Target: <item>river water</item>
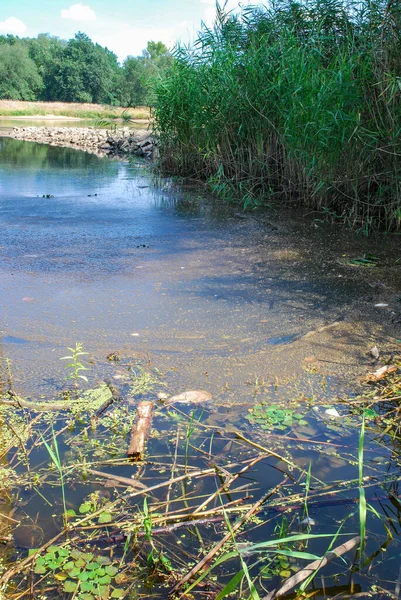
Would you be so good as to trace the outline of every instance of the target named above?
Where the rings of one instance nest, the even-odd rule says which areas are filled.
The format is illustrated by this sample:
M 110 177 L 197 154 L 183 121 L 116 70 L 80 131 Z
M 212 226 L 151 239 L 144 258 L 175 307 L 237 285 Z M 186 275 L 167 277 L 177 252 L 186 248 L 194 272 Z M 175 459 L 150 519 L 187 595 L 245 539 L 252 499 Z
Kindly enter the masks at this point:
M 369 239 L 324 223 L 318 215 L 303 215 L 294 209 L 257 211 L 246 216 L 237 208 L 212 199 L 192 185 L 157 179 L 147 166 L 100 158 L 80 151 L 0 138 L 0 280 L 1 292 L 0 349 L 2 358 L 12 359 L 13 385 L 22 396 L 50 398 L 65 386 L 65 370 L 60 358 L 79 341 L 89 353 L 92 383 L 111 376 L 117 385 L 124 380 L 123 364 L 106 359 L 112 354 L 142 366 L 156 367 L 162 375 L 164 388 L 169 395 L 192 389 L 204 389 L 214 397 L 204 413 L 208 426 L 227 425 L 227 429 L 243 426 L 250 437 L 253 427 L 243 419 L 256 402 L 263 400 L 280 403 L 300 398 L 308 402 L 309 424 L 298 429 L 298 437 L 313 436 L 346 447 L 346 456 L 324 455 L 312 447 L 297 448 L 295 461 L 304 468 L 312 461 L 314 476 L 326 482 L 355 480 L 359 427 L 353 428 L 348 408 L 341 411 L 348 420 L 344 432 L 336 422 L 326 431 L 313 416 L 313 404 L 339 404 L 359 392 L 361 376 L 373 368 L 369 347 L 395 345 L 398 334 L 400 274 L 396 242 L 379 236 Z M 386 556 L 391 558 L 384 572 L 381 544 L 387 539 L 380 523 L 372 523 L 372 553 L 379 549 L 368 576 L 356 577 L 356 590 L 369 590 L 375 582 L 394 592 L 397 588 L 400 543 L 396 540 Z M 399 466 L 397 443 L 392 448 L 379 436 L 380 428 L 372 424 L 366 449 L 368 458 L 367 476 L 380 479 L 392 473 L 392 491 L 397 488 Z M 345 514 L 343 505 L 334 511 L 321 508 L 313 515 L 324 531 L 333 532 Z M 398 537 L 399 506 L 390 504 L 387 487 L 384 502 L 394 514 L 382 513 Z M 377 255 L 378 263 L 371 268 L 359 267 L 351 262 L 367 253 Z M 260 469 L 253 475 L 262 487 L 274 484 L 277 478 Z M 351 593 L 354 584 L 338 575 L 329 584 Z M 383 496 L 383 488 L 377 484 L 370 495 Z M 346 531 L 358 532 L 356 516 Z

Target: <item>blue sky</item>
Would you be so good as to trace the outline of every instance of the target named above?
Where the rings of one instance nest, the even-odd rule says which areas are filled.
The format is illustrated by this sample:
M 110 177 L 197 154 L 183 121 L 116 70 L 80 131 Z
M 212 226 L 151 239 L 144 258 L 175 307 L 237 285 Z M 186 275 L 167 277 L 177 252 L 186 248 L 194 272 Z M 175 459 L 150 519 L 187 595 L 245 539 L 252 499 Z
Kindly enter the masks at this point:
M 215 9 L 215 0 L 117 0 L 113 3 L 108 0 L 51 0 L 0 0 L 0 33 L 11 33 L 21 36 L 33 37 L 40 33 L 48 33 L 67 39 L 74 36 L 77 31 L 84 31 L 95 41 L 109 48 L 122 60 L 128 55 L 139 55 L 149 39 L 162 41 L 170 47 L 177 41 L 185 43 L 193 39 L 203 20 L 210 25 Z M 228 0 L 228 9 L 238 8 L 238 0 Z M 249 4 L 251 0 L 242 0 L 240 4 Z

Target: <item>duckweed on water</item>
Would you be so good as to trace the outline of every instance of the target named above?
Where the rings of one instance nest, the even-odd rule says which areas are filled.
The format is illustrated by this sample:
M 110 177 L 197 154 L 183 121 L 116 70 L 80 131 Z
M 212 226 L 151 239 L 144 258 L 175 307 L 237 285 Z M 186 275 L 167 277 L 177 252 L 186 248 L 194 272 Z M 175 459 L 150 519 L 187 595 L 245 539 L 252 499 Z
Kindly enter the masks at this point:
M 280 408 L 276 406 L 261 403 L 254 406 L 250 411 L 250 415 L 246 416 L 248 420 L 258 425 L 263 429 L 268 430 L 276 430 L 283 431 L 293 427 L 297 423 L 300 425 L 308 425 L 308 422 L 301 413 L 297 412 L 289 408 Z

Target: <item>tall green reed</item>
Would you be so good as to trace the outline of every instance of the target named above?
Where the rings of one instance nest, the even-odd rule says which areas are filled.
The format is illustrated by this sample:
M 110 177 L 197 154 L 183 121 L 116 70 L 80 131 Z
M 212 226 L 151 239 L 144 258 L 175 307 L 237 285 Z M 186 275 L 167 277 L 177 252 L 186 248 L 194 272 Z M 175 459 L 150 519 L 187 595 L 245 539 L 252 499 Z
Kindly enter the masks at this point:
M 399 59 L 401 44 L 401 10 L 397 3 L 374 0 L 357 2 L 337 0 L 274 1 L 264 7 L 246 7 L 238 14 L 228 13 L 218 7 L 214 27 L 202 29 L 193 48 L 176 48 L 174 64 L 168 76 L 156 85 L 155 127 L 160 139 L 162 165 L 168 172 L 208 180 L 213 191 L 225 197 L 242 199 L 247 206 L 274 200 L 307 204 L 315 208 L 325 207 L 340 215 L 351 225 L 367 231 L 375 226 L 398 228 L 401 223 L 401 63 Z

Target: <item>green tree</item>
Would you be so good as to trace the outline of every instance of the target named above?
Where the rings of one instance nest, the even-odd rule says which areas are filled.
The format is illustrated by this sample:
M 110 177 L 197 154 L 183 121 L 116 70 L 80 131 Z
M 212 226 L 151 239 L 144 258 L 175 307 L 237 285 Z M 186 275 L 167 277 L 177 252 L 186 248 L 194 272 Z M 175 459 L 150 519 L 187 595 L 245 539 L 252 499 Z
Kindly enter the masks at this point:
M 124 62 L 123 67 L 123 72 L 121 84 L 121 103 L 125 106 L 133 106 L 144 105 L 147 103 L 148 89 L 146 84 L 147 78 L 146 67 L 144 59 L 141 57 L 128 56 Z
M 67 45 L 66 41 L 48 34 L 39 34 L 37 38 L 28 39 L 29 54 L 35 63 L 42 78 L 44 84 L 40 99 L 45 100 L 54 100 L 57 96 L 57 84 L 55 77 L 59 66 L 62 60 L 63 53 Z
M 43 86 L 43 80 L 34 61 L 29 57 L 27 48 L 22 42 L 18 41 L 11 44 L 2 44 L 0 55 L 0 98 L 19 100 L 33 100 L 37 99 Z
M 163 42 L 159 41 L 160 42 L 149 41 L 147 44 L 147 48 L 143 52 L 143 56 L 152 60 L 156 60 L 158 57 L 169 54 L 169 51 L 167 47 Z
M 111 101 L 112 97 L 111 93 L 114 76 L 119 67 L 116 56 L 108 50 L 92 42 L 86 34 L 79 32 L 75 37 L 69 41 L 59 60 L 54 72 L 54 88 L 52 92 L 53 98 L 61 101 L 106 103 Z
M 121 86 L 121 96 L 122 104 L 127 106 L 150 105 L 154 104 L 153 87 L 154 81 L 163 76 L 168 69 L 172 64 L 174 60 L 165 44 L 161 42 L 149 41 L 146 49 L 142 51 L 142 56 L 136 57 L 130 56 L 124 61 Z

